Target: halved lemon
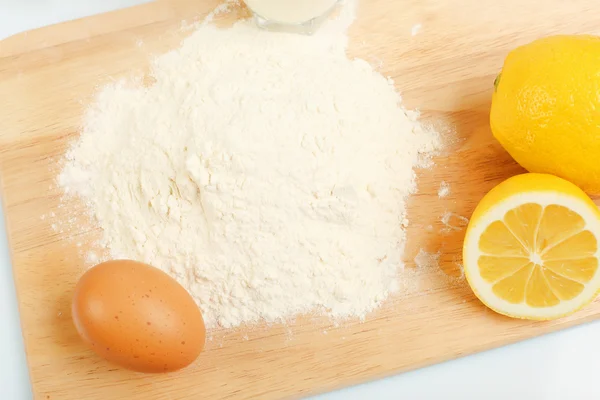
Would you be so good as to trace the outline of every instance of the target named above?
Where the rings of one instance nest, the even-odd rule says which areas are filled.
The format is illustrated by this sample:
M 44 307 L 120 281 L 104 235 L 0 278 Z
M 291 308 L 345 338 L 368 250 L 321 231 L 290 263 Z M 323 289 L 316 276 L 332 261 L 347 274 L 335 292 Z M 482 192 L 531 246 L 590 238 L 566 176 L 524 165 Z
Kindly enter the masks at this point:
M 491 190 L 479 203 L 468 226 L 463 248 L 463 257 L 466 278 L 477 297 L 487 306 L 497 312 L 511 317 L 536 320 L 554 319 L 571 314 L 591 302 L 600 290 L 599 246 L 600 232 L 600 211 L 588 196 L 575 185 L 563 179 L 551 175 L 530 173 L 512 177 Z

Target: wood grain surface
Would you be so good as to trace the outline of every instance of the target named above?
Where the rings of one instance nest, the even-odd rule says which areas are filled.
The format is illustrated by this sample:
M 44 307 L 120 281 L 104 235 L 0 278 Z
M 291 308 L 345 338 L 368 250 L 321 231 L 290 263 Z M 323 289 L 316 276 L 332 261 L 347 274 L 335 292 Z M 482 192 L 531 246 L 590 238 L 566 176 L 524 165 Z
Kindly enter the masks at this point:
M 419 171 L 419 193 L 411 199 L 409 217 L 411 222 L 406 259 L 408 267 L 400 276 L 404 290 L 363 323 L 352 322 L 336 327 L 326 320 L 304 317 L 287 326 L 258 326 L 210 333 L 206 351 L 192 367 L 169 375 L 145 375 L 116 368 L 95 356 L 80 342 L 70 319 L 70 300 L 74 286 L 84 267 L 81 253 L 99 233 L 71 217 L 82 211 L 79 203 L 60 206 L 61 193 L 53 181 L 68 143 L 77 137 L 82 112 L 97 87 L 113 79 L 145 73 L 150 57 L 175 46 L 191 31 L 182 29 L 182 20 L 190 23 L 203 18 L 218 2 L 214 0 L 175 0 L 158 2 L 23 33 L 0 42 L 0 178 L 23 331 L 35 398 L 41 399 L 79 400 L 132 399 L 220 399 L 249 398 L 270 399 L 303 396 L 350 385 L 488 349 L 595 319 L 600 313 L 598 301 L 570 318 L 552 322 L 515 321 L 492 313 L 476 300 L 460 275 L 460 252 L 464 231 L 464 217 L 469 217 L 478 200 L 500 180 L 522 171 L 492 138 L 487 122 L 493 81 L 508 51 L 518 45 L 552 33 L 600 33 L 600 9 L 596 0 L 362 0 L 356 23 L 351 27 L 350 55 L 364 58 L 395 80 L 408 108 L 420 108 L 426 121 L 442 130 L 448 145 L 434 167 Z M 440 255 L 439 265 L 415 267 L 413 260 L 420 249 Z M 437 192 L 442 180 L 450 184 L 451 195 L 440 199 Z M 241 8 L 221 23 L 246 14 Z M 414 24 L 423 24 L 417 36 L 410 33 Z M 71 230 L 59 229 L 69 221 Z

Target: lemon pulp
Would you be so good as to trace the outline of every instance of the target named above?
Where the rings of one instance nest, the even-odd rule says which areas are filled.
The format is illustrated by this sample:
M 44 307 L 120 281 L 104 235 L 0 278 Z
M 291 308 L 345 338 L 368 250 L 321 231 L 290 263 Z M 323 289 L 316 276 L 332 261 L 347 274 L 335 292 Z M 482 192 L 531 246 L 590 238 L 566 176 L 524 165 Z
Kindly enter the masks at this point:
M 556 305 L 562 300 L 570 300 L 582 293 L 585 284 L 589 282 L 598 269 L 598 260 L 595 256 L 597 249 L 597 240 L 591 232 L 585 229 L 585 222 L 580 215 L 563 206 L 551 205 L 544 207 L 534 203 L 527 203 L 509 211 L 501 221 L 495 221 L 484 232 L 479 241 L 479 247 L 482 254 L 478 260 L 480 273 L 483 279 L 492 285 L 493 291 L 497 296 L 511 303 L 525 303 L 532 307 L 544 307 Z

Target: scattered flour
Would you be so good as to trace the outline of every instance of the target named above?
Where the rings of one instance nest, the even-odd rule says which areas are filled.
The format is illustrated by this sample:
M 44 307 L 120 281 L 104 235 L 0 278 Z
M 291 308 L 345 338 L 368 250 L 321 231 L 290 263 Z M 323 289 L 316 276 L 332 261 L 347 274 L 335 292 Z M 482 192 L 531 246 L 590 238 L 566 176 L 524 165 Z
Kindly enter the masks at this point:
M 459 272 L 459 276 L 450 275 L 441 268 L 440 263 L 440 259 L 442 254 L 441 250 L 435 253 L 431 253 L 421 249 L 414 260 L 416 266 L 418 270 L 425 270 L 432 271 L 437 276 L 443 278 L 444 281 L 449 284 L 457 284 L 464 281 L 464 270 L 463 265 L 459 262 L 454 261 L 453 265 Z M 415 289 L 419 291 L 419 288 Z
M 464 265 L 462 263 L 458 262 L 455 263 L 460 272 L 460 277 L 459 275 L 458 279 L 464 279 L 465 277 L 464 269 Z
M 438 196 L 440 199 L 443 198 L 447 197 L 450 193 L 450 186 L 447 182 L 443 181 L 442 181 L 439 188 L 438 192 Z
M 421 248 L 414 260 L 416 267 L 422 269 L 439 268 L 439 263 L 441 252 L 431 253 L 427 252 Z
M 442 230 L 443 233 L 447 233 L 453 231 L 460 231 L 466 229 L 469 223 L 469 219 L 465 217 L 452 212 L 447 211 L 441 216 L 441 221 L 444 226 Z
M 218 6 L 207 15 L 202 23 L 209 23 L 213 21 L 215 17 L 228 12 L 234 7 L 240 5 L 241 0 L 226 0 Z
M 411 30 L 411 34 L 412 36 L 416 36 L 420 31 L 422 27 L 422 24 L 419 23 L 414 25 Z
M 300 313 L 317 312 L 335 319 L 362 318 L 398 289 L 398 276 L 405 239 L 406 198 L 416 190 L 414 167 L 440 146 L 437 134 L 421 128 L 414 113 L 405 111 L 391 81 L 377 73 L 366 61 L 346 58 L 346 29 L 352 20 L 353 5 L 348 5 L 338 19 L 330 21 L 312 37 L 262 31 L 245 20 L 226 30 L 203 23 L 179 48 L 157 58 L 152 65 L 153 86 L 143 87 L 141 79 L 117 82 L 101 89 L 85 114 L 81 135 L 66 155 L 66 162 L 58 180 L 66 195 L 82 198 L 103 234 L 97 249 L 108 249 L 108 255 L 93 251 L 85 257 L 89 265 L 109 257 L 135 259 L 159 267 L 174 276 L 192 294 L 202 311 L 208 327 L 232 327 L 244 323 L 284 321 Z

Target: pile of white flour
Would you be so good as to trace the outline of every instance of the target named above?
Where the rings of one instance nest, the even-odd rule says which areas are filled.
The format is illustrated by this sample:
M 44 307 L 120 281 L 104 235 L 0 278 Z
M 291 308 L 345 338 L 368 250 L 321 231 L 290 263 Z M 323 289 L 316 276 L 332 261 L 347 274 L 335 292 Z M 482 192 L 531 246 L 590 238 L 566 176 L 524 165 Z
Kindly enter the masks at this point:
M 195 298 L 209 327 L 228 327 L 265 320 L 276 323 L 300 313 L 315 312 L 337 319 L 363 316 L 381 304 L 397 288 L 405 235 L 405 199 L 416 190 L 414 167 L 439 144 L 436 134 L 421 129 L 413 114 L 405 111 L 391 81 L 374 71 L 366 61 L 347 59 L 344 16 L 310 37 L 261 31 L 245 20 L 226 30 L 203 24 L 179 48 L 156 59 L 151 70 L 156 82 L 146 89 L 138 80 L 124 81 L 102 88 L 85 115 L 81 136 L 68 152 L 59 183 L 69 195 L 77 195 L 85 201 L 104 234 L 100 246 L 108 248 L 112 258 L 136 259 L 160 268 L 175 276 Z

